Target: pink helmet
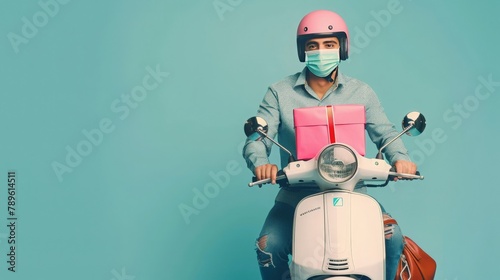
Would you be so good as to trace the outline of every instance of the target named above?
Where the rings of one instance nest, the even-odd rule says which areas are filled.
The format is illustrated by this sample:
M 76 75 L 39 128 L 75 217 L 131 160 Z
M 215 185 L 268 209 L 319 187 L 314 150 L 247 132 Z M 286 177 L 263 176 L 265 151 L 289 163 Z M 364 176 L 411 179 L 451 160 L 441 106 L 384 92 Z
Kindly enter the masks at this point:
M 305 42 L 310 39 L 314 38 L 329 37 L 336 37 L 339 39 L 340 47 L 340 59 L 345 61 L 348 57 L 348 51 L 349 35 L 347 26 L 344 20 L 337 14 L 331 11 L 325 10 L 316 10 L 305 15 L 300 22 L 297 31 L 297 47 L 299 59 L 301 62 L 305 62 Z

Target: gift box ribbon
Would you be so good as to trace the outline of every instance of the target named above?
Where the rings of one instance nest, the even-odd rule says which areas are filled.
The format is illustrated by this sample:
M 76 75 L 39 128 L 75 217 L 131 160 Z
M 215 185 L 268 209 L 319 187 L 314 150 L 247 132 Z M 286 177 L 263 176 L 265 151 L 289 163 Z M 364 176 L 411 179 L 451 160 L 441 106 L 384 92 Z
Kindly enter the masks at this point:
M 334 122 L 333 111 L 333 107 L 332 105 L 328 105 L 327 107 L 326 105 L 328 123 L 329 135 L 330 139 L 330 143 L 335 143 L 335 135 Z

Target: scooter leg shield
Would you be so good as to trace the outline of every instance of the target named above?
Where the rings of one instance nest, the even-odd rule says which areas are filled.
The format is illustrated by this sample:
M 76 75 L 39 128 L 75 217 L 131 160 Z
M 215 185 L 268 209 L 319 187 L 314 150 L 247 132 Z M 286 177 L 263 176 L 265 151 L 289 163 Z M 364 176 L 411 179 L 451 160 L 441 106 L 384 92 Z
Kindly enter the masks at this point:
M 292 279 L 308 279 L 315 276 L 322 276 L 337 275 L 346 279 L 355 279 L 345 275 L 361 275 L 376 279 L 385 279 L 385 243 L 382 213 L 379 205 L 376 200 L 367 195 L 340 191 L 329 191 L 304 198 L 298 205 L 295 213 L 292 261 Z M 338 280 L 343 278 L 334 278 Z

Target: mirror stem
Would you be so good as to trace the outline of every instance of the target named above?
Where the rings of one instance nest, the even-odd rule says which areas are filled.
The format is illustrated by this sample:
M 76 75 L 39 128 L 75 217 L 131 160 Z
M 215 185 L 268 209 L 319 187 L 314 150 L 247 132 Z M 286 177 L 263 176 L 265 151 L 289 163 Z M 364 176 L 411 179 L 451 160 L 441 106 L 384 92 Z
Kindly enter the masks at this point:
M 295 161 L 296 161 L 294 157 L 291 152 L 284 147 L 280 144 L 274 140 L 269 137 L 262 129 L 260 126 L 257 131 L 258 133 L 275 144 L 283 150 L 289 154 L 289 160 L 288 158 L 289 163 Z
M 404 133 L 408 132 L 414 126 L 414 122 L 411 122 L 404 130 L 391 140 L 379 149 L 378 153 L 376 157 L 376 159 L 384 159 L 382 152 L 385 148 L 397 139 L 401 137 Z

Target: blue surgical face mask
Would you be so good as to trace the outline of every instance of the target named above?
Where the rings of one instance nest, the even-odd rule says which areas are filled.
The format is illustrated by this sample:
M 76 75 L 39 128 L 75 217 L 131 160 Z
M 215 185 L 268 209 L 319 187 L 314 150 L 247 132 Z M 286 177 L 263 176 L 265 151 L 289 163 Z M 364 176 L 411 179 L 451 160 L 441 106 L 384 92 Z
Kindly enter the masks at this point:
M 339 49 L 321 49 L 323 50 L 306 51 L 305 54 L 306 55 L 305 60 L 306 65 L 311 72 L 315 75 L 319 77 L 325 77 L 331 74 L 335 68 L 339 65 L 340 61 Z

